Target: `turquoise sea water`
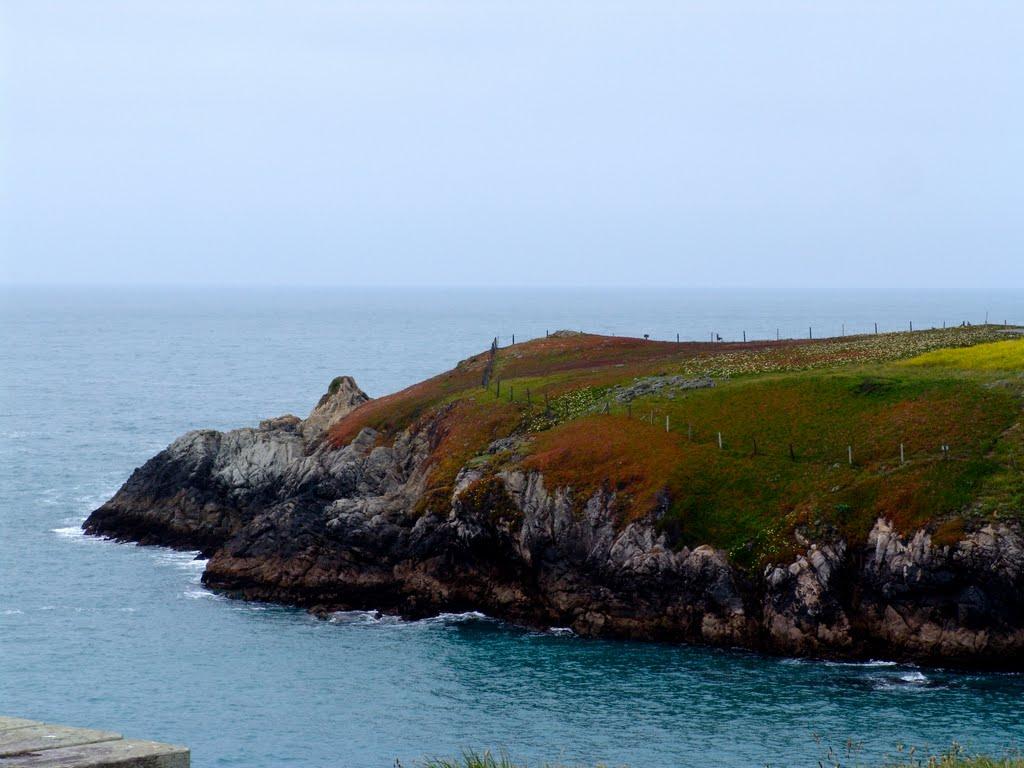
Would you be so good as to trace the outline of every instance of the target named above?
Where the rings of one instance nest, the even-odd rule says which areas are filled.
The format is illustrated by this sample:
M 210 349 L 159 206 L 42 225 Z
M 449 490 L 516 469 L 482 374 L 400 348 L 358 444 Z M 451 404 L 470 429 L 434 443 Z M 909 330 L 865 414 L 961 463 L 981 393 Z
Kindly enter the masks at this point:
M 470 614 L 409 623 L 365 612 L 318 621 L 300 611 L 226 600 L 200 587 L 201 563 L 187 554 L 81 537 L 78 526 L 139 465 L 180 433 L 196 427 L 232 428 L 285 412 L 305 415 L 334 375 L 348 372 L 373 396 L 398 389 L 486 347 L 493 336 L 521 339 L 565 326 L 621 334 L 705 339 L 713 330 L 726 338 L 787 336 L 858 331 L 972 321 L 1024 321 L 1024 297 L 1011 295 L 774 296 L 760 293 L 423 291 L 33 289 L 0 293 L 0 713 L 119 730 L 129 735 L 188 744 L 196 766 L 389 766 L 468 747 L 506 748 L 523 759 L 643 766 L 815 766 L 829 745 L 864 742 L 856 759 L 869 762 L 905 743 L 942 748 L 953 738 L 992 751 L 1024 746 L 1024 675 L 968 674 L 879 663 L 837 664 L 770 659 L 739 651 L 582 640 L 567 634 L 530 632 Z

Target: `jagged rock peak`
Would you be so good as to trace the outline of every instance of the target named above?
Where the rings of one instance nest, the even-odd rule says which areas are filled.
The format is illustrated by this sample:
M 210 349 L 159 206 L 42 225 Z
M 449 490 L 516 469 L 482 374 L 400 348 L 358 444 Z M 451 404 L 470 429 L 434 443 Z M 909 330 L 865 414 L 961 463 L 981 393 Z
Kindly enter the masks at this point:
M 331 382 L 326 393 L 322 396 L 307 418 L 302 422 L 301 429 L 303 437 L 309 440 L 317 438 L 335 423 L 357 407 L 371 398 L 359 388 L 352 376 L 336 376 Z

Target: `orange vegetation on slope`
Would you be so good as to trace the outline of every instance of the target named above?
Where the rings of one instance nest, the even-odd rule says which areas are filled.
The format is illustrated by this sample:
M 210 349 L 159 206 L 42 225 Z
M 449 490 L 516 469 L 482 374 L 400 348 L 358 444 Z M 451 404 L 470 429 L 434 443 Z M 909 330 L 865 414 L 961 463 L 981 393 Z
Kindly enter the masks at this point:
M 455 368 L 395 393 L 371 400 L 361 405 L 338 422 L 330 429 L 328 437 L 334 447 L 341 447 L 353 439 L 363 427 L 371 427 L 386 434 L 391 434 L 406 427 L 446 399 L 480 385 L 487 356 L 482 354 L 468 359 Z
M 685 460 L 686 450 L 677 436 L 660 431 L 641 421 L 618 416 L 589 416 L 560 425 L 537 436 L 530 455 L 523 461 L 523 468 L 543 472 L 549 490 L 570 485 L 583 501 L 599 488 L 615 492 L 628 500 L 623 512 L 628 518 L 653 508 L 673 468 Z
M 445 509 L 450 503 L 455 477 L 468 460 L 493 441 L 511 433 L 521 419 L 521 412 L 515 405 L 500 401 L 485 403 L 465 399 L 456 401 L 435 421 L 430 424 L 431 452 L 425 493 L 419 504 L 421 510 L 435 505 Z

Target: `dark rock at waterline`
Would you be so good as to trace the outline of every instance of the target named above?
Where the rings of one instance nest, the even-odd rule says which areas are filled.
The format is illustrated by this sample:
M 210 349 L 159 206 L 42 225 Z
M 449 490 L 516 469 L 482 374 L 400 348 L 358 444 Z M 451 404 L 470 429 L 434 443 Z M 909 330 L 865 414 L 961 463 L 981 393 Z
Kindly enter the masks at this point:
M 391 445 L 378 445 L 378 433 L 366 427 L 341 448 L 323 438 L 329 427 L 368 399 L 349 377 L 339 377 L 305 421 L 290 415 L 263 421 L 257 429 L 188 432 L 134 472 L 117 494 L 87 519 L 85 531 L 122 540 L 201 550 L 210 557 L 203 582 L 235 596 L 304 606 L 319 612 L 372 608 L 418 618 L 444 611 L 476 610 L 530 626 L 568 626 L 581 635 L 733 645 L 782 654 L 856 658 L 887 657 L 932 663 L 1024 669 L 1024 540 L 1018 528 L 990 523 L 953 545 L 936 546 L 926 530 L 902 537 L 886 519 L 877 520 L 865 544 L 853 545 L 837 537 L 807 543 L 797 559 L 752 575 L 733 566 L 724 552 L 708 546 L 675 550 L 654 524 L 658 513 L 624 524 L 617 519 L 615 493 L 602 492 L 577 500 L 570 488 L 550 488 L 541 473 L 510 470 L 491 474 L 468 465 L 458 476 L 451 499 L 442 509 L 420 510 L 436 435 L 429 418 L 399 435 Z

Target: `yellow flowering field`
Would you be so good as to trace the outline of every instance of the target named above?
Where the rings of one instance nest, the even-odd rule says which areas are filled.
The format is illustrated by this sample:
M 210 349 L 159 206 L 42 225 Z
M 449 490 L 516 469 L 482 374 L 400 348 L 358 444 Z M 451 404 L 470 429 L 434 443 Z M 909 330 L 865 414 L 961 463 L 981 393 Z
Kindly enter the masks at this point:
M 980 344 L 970 347 L 941 349 L 932 351 L 907 360 L 901 363 L 908 366 L 950 367 L 970 370 L 989 371 L 995 370 L 1024 371 L 1024 337 L 1015 339 Z

